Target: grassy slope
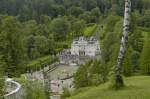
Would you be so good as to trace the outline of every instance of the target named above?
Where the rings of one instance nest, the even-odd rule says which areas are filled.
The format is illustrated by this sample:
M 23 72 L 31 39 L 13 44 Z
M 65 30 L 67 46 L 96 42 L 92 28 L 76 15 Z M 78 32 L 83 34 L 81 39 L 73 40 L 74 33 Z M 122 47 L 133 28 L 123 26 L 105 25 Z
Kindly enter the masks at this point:
M 97 25 L 95 24 L 90 26 L 89 26 L 84 29 L 84 36 L 92 36 L 96 33 L 97 29 Z
M 108 88 L 109 84 L 109 83 L 104 84 L 97 87 L 92 87 L 87 89 L 89 90 L 83 90 L 79 93 L 67 99 L 150 99 L 150 77 L 148 76 L 136 76 L 134 77 L 130 77 L 125 79 L 125 81 L 126 87 L 124 89 L 117 91 L 116 91 L 112 89 Z
M 89 87 L 80 89 L 80 90 L 71 97 L 67 99 L 150 99 L 150 76 L 136 76 L 134 77 L 130 77 L 125 79 L 125 81 L 126 87 L 124 89 L 117 91 L 116 91 L 112 89 L 108 88 L 109 87 L 109 83 L 104 84 L 97 87 Z M 144 40 L 147 40 L 147 34 L 150 32 L 145 32 L 145 30 L 143 30 L 142 33 L 144 37 Z

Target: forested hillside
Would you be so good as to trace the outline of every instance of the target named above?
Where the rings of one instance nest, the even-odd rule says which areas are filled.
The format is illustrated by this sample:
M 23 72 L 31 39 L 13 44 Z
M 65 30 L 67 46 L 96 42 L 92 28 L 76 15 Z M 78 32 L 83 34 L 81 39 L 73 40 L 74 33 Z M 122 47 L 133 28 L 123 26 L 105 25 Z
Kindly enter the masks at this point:
M 37 68 L 42 68 L 42 61 L 44 65 L 56 60 L 56 54 L 65 48 L 69 48 L 71 43 L 74 38 L 81 36 L 87 36 L 96 35 L 97 31 L 100 34 L 99 38 L 101 42 L 102 57 L 102 61 L 96 60 L 92 61 L 80 67 L 75 75 L 75 84 L 77 88 L 96 85 L 103 83 L 108 81 L 114 66 L 115 66 L 118 53 L 119 49 L 120 41 L 123 25 L 124 7 L 124 0 L 0 0 L 0 77 L 8 76 L 9 77 L 18 77 L 29 69 L 35 69 L 34 66 L 40 66 Z M 132 2 L 131 21 L 128 46 L 123 63 L 122 73 L 126 76 L 139 75 L 150 75 L 150 45 L 149 47 L 150 39 L 150 0 L 131 0 Z M 1 81 L 0 82 L 0 95 L 3 89 Z M 90 74 L 89 78 L 85 78 L 88 74 Z M 51 56 L 55 56 L 54 60 Z M 48 54 L 51 57 L 47 57 Z

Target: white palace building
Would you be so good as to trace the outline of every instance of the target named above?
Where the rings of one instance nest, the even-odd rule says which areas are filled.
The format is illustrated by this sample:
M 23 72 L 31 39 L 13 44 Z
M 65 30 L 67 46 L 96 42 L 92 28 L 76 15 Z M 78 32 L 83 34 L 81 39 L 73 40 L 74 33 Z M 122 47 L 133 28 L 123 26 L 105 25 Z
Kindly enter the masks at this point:
M 96 56 L 100 54 L 100 45 L 99 41 L 96 37 L 92 36 L 93 37 L 87 37 L 87 38 L 82 36 L 80 37 L 79 38 L 74 40 L 71 46 L 71 51 L 70 49 L 71 55 L 85 56 L 89 56 L 92 57 Z

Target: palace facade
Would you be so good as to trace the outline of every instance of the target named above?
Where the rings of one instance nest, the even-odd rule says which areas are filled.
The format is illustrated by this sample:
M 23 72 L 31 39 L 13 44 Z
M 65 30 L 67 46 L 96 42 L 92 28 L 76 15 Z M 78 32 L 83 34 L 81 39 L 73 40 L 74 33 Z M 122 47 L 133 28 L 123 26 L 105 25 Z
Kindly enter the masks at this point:
M 99 41 L 96 37 L 92 36 L 93 37 L 86 37 L 82 36 L 74 40 L 71 46 L 70 53 L 71 51 L 71 55 L 85 56 L 89 56 L 92 57 L 96 56 L 100 54 L 100 45 Z

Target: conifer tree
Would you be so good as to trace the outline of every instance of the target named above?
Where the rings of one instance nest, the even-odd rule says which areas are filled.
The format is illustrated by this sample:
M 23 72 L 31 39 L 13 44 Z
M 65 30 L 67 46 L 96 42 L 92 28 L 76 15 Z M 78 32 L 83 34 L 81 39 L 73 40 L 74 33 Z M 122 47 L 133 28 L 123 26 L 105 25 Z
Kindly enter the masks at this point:
M 147 36 L 146 41 L 145 41 L 143 50 L 141 55 L 141 59 L 140 63 L 142 63 L 140 65 L 142 73 L 145 74 L 150 75 L 150 48 L 149 44 L 150 40 L 150 36 Z

